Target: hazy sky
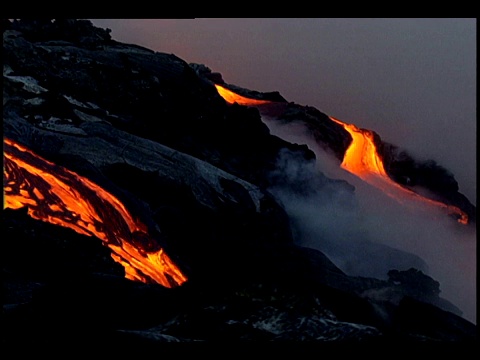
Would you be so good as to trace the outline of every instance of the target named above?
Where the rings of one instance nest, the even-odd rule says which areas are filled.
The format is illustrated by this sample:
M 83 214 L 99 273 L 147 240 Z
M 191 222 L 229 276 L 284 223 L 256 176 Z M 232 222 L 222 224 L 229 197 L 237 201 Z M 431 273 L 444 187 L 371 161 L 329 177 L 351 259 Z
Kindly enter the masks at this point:
M 405 149 L 418 159 L 433 159 L 454 173 L 463 194 L 476 204 L 476 19 L 422 18 L 302 18 L 298 19 L 282 18 L 228 18 L 201 19 L 91 19 L 95 26 L 112 29 L 112 38 L 122 42 L 138 44 L 159 52 L 172 53 L 190 63 L 201 63 L 222 74 L 225 82 L 258 91 L 278 91 L 289 101 L 302 105 L 310 105 L 345 122 L 376 131 L 383 139 Z

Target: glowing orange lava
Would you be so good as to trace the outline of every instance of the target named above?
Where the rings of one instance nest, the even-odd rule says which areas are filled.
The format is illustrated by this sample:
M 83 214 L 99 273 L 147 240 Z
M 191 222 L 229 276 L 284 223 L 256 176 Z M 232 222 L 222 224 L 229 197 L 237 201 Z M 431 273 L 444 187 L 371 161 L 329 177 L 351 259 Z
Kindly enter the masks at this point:
M 416 200 L 446 210 L 448 214 L 454 215 L 459 223 L 468 224 L 468 218 L 467 214 L 457 207 L 450 205 L 424 197 L 417 193 L 402 186 L 391 179 L 386 172 L 382 160 L 378 155 L 376 147 L 373 139 L 373 132 L 365 129 L 360 129 L 354 125 L 345 123 L 330 116 L 331 120 L 341 125 L 352 137 L 352 141 L 345 153 L 341 166 L 342 168 L 355 175 L 371 185 L 381 190 L 389 196 L 401 203 L 406 204 L 406 200 Z M 272 101 L 264 100 L 251 99 L 239 95 L 219 85 L 215 84 L 218 92 L 226 101 L 232 104 L 236 102 L 241 105 L 254 106 L 272 103 Z
M 271 103 L 271 101 L 265 100 L 253 99 L 242 96 L 235 93 L 219 85 L 215 84 L 215 86 L 218 92 L 224 99 L 226 101 L 231 104 L 236 103 L 240 105 L 251 106 L 261 105 L 269 103 Z
M 372 174 L 377 174 L 383 177 L 387 175 L 382 162 L 377 153 L 373 138 L 373 134 L 370 130 L 360 129 L 352 124 L 346 124 L 330 116 L 331 120 L 343 126 L 349 133 L 352 137 L 352 141 L 345 153 L 341 167 L 358 176 L 365 180 Z
M 392 180 L 385 171 L 382 159 L 379 156 L 375 145 L 372 131 L 364 129 L 360 129 L 354 125 L 345 123 L 330 116 L 331 120 L 343 126 L 349 133 L 352 137 L 352 141 L 344 155 L 341 167 L 353 174 L 359 177 L 366 182 L 380 189 L 398 201 L 403 202 L 404 196 L 408 196 L 408 198 L 418 200 L 431 205 L 445 209 L 448 213 L 457 217 L 457 221 L 463 224 L 468 224 L 468 215 L 456 207 L 451 205 L 447 205 L 441 202 L 426 198 L 404 187 Z
M 167 287 L 179 286 L 187 280 L 183 274 L 157 243 L 148 235 L 146 226 L 132 216 L 121 202 L 114 196 L 86 178 L 42 158 L 10 139 L 4 138 L 4 208 L 16 209 L 27 206 L 29 215 L 33 218 L 72 229 L 81 234 L 99 238 L 113 251 L 112 258 L 124 266 L 126 278 L 147 283 L 155 282 Z

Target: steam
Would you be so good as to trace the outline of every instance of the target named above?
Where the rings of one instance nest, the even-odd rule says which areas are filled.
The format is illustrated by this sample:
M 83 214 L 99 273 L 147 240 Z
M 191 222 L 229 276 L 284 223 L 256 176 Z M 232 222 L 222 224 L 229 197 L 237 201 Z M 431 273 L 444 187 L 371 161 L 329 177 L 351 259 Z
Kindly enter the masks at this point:
M 344 272 L 353 276 L 366 276 L 385 279 L 389 269 L 406 270 L 413 266 L 440 282 L 440 296 L 451 302 L 460 309 L 467 320 L 476 323 L 476 232 L 457 223 L 442 212 L 427 208 L 404 206 L 340 167 L 340 161 L 322 149 L 307 132 L 303 125 L 292 123 L 286 124 L 264 117 L 263 120 L 273 134 L 292 143 L 305 144 L 316 154 L 316 162 L 307 162 L 297 154 L 285 150 L 279 155 L 277 170 L 272 173 L 273 186 L 270 190 L 283 204 L 291 218 L 297 244 L 322 251 Z

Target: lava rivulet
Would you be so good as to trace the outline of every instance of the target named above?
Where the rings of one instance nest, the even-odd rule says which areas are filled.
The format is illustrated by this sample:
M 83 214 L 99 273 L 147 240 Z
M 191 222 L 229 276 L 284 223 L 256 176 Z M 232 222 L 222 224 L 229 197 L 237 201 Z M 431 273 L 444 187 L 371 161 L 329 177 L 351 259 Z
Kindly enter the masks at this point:
M 226 101 L 231 104 L 236 103 L 240 105 L 251 106 L 261 105 L 271 103 L 271 101 L 267 100 L 252 99 L 247 97 L 242 96 L 223 87 L 219 85 L 215 84 L 215 86 L 218 92 L 224 99 Z
M 29 215 L 33 218 L 72 229 L 81 234 L 100 238 L 112 251 L 111 257 L 125 267 L 125 278 L 145 282 L 155 282 L 167 287 L 179 286 L 186 281 L 186 277 L 148 233 L 146 225 L 134 218 L 120 201 L 114 196 L 86 178 L 44 159 L 21 145 L 4 137 L 4 208 L 16 209 L 27 206 Z
M 468 224 L 468 216 L 457 207 L 450 205 L 424 197 L 415 192 L 404 187 L 394 181 L 390 178 L 385 170 L 382 160 L 378 154 L 374 141 L 374 136 L 372 131 L 359 128 L 352 124 L 347 124 L 330 116 L 331 120 L 343 126 L 349 133 L 352 137 L 352 141 L 345 153 L 341 166 L 342 168 L 359 177 L 366 182 L 380 189 L 389 196 L 404 204 L 406 199 L 417 201 L 445 209 L 448 213 L 457 217 L 458 222 L 464 224 Z
M 328 117 L 333 121 L 342 126 L 352 137 L 352 141 L 344 155 L 341 167 L 351 173 L 357 176 L 371 185 L 381 190 L 386 194 L 402 204 L 411 204 L 415 207 L 415 202 L 418 202 L 446 210 L 448 214 L 454 215 L 459 223 L 468 224 L 468 218 L 467 214 L 457 207 L 427 198 L 413 191 L 402 186 L 391 179 L 385 170 L 382 160 L 378 154 L 374 141 L 372 131 L 364 129 L 360 129 L 354 125 L 345 123 L 332 117 Z M 248 106 L 256 106 L 275 102 L 264 100 L 251 99 L 237 94 L 219 85 L 215 84 L 215 86 L 220 95 L 230 104 L 236 103 Z
M 344 123 L 332 117 L 328 117 L 333 121 L 343 126 L 345 130 L 347 130 L 352 137 L 352 141 L 345 153 L 341 167 L 362 178 L 363 180 L 368 181 L 369 177 L 374 174 L 384 177 L 388 177 L 384 168 L 383 163 L 377 154 L 372 132 L 364 129 L 360 129 L 354 125 Z

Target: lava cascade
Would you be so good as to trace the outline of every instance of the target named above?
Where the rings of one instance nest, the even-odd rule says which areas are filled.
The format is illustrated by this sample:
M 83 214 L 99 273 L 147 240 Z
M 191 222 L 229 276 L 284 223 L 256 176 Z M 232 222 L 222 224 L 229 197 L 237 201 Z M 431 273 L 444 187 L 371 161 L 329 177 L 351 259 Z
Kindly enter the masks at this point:
M 340 167 L 359 177 L 367 183 L 380 189 L 389 196 L 400 202 L 405 204 L 405 199 L 416 201 L 444 209 L 449 214 L 456 217 L 458 222 L 464 224 L 468 224 L 468 216 L 456 206 L 449 205 L 424 197 L 417 193 L 402 186 L 391 179 L 385 170 L 382 159 L 378 155 L 374 141 L 374 135 L 371 130 L 361 129 L 352 124 L 348 124 L 330 116 L 331 120 L 343 126 L 349 133 L 352 137 L 352 141 L 345 153 Z
M 365 129 L 361 129 L 352 124 L 348 124 L 332 117 L 328 117 L 333 121 L 342 126 L 351 136 L 352 140 L 344 155 L 341 165 L 342 168 L 360 178 L 364 181 L 377 188 L 404 205 L 407 204 L 407 200 L 411 200 L 446 210 L 448 214 L 454 216 L 460 224 L 468 224 L 468 218 L 467 214 L 457 207 L 427 198 L 413 191 L 402 186 L 391 179 L 385 170 L 382 159 L 378 154 L 374 141 L 372 131 Z M 252 99 L 239 95 L 234 92 L 215 83 L 215 85 L 220 95 L 229 103 L 236 103 L 248 106 L 254 106 L 272 103 L 273 101 Z
M 153 238 L 148 235 L 146 225 L 132 216 L 119 199 L 86 178 L 42 158 L 23 146 L 4 137 L 4 208 L 18 209 L 24 207 L 28 207 L 28 214 L 35 219 L 70 228 L 78 233 L 99 238 L 112 250 L 111 257 L 125 268 L 125 277 L 132 280 L 148 283 L 158 283 L 166 287 L 179 286 L 187 280 L 185 276 Z

